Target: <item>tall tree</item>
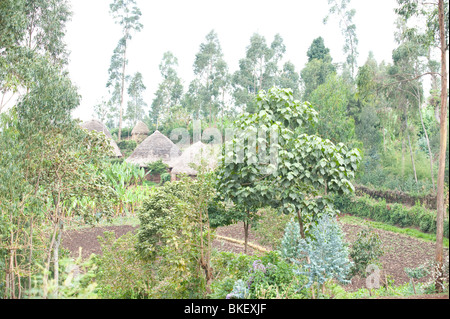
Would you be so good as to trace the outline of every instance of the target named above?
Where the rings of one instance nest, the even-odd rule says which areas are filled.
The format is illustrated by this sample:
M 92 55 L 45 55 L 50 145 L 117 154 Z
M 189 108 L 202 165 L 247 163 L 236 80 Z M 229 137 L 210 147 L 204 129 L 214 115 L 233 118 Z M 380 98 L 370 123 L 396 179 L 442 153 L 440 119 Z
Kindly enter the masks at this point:
M 125 118 L 129 121 L 132 126 L 134 126 L 138 120 L 143 120 L 145 113 L 144 109 L 147 105 L 143 97 L 143 94 L 146 88 L 143 82 L 143 77 L 140 72 L 136 72 L 132 78 L 127 92 L 128 92 L 129 99 Z
M 448 136 L 447 101 L 448 97 L 447 86 L 448 77 L 447 64 L 447 60 L 449 29 L 449 2 L 444 0 L 429 1 L 397 0 L 399 6 L 395 11 L 408 22 L 412 18 L 418 18 L 426 21 L 425 34 L 421 38 L 423 44 L 426 48 L 435 47 L 439 53 L 440 57 L 441 70 L 440 74 L 441 80 L 440 113 L 439 119 L 440 129 L 440 140 L 439 163 L 437 185 L 437 196 L 436 251 L 435 256 L 438 273 L 442 273 L 443 259 L 443 222 L 445 211 L 444 203 L 445 197 L 444 190 L 447 140 Z M 442 291 L 442 276 L 437 276 L 436 283 L 436 287 L 437 291 Z M 418 76 L 419 77 L 430 73 L 429 72 Z
M 308 59 L 308 63 L 309 62 L 314 59 L 324 60 L 328 59 L 330 51 L 325 45 L 324 40 L 322 37 L 317 37 L 319 38 L 314 39 L 312 43 L 307 52 Z
M 115 91 L 116 89 L 120 90 L 119 117 L 119 123 L 118 140 L 121 141 L 121 132 L 122 128 L 124 96 L 126 73 L 126 66 L 128 62 L 127 57 L 127 51 L 129 42 L 132 38 L 132 33 L 141 31 L 144 26 L 140 23 L 141 11 L 137 6 L 135 0 L 114 0 L 110 5 L 110 12 L 116 24 L 119 24 L 122 28 L 122 36 L 114 52 L 111 62 L 111 66 L 109 70 L 110 77 L 107 86 L 111 86 L 111 84 Z
M 251 112 L 256 111 L 255 98 L 260 90 L 267 90 L 278 83 L 280 73 L 280 63 L 286 50 L 282 37 L 278 34 L 276 34 L 270 46 L 267 43 L 265 37 L 256 33 L 250 37 L 250 44 L 246 49 L 246 57 L 239 61 L 239 70 L 234 73 L 232 78 L 233 92 L 233 96 L 236 106 L 246 108 L 246 111 Z M 287 64 L 286 68 L 291 67 Z
M 178 59 L 174 56 L 172 52 L 168 51 L 163 54 L 163 57 L 159 67 L 162 77 L 162 81 L 159 85 L 151 105 L 151 109 L 149 114 L 151 120 L 157 127 L 162 124 L 167 120 L 170 119 L 170 112 L 175 106 L 180 105 L 183 92 L 183 87 L 182 82 L 177 73 Z
M 352 22 L 356 12 L 355 9 L 348 9 L 348 6 L 351 0 L 327 0 L 330 7 L 329 11 L 329 15 L 326 16 L 323 21 L 325 25 L 328 20 L 330 15 L 336 14 L 339 19 L 339 24 L 342 33 L 345 39 L 345 43 L 343 47 L 343 51 L 347 56 L 346 61 L 350 68 L 351 77 L 354 78 L 357 66 L 358 48 L 357 50 L 358 43 L 358 39 L 356 33 L 356 25 Z
M 301 71 L 301 80 L 303 87 L 303 100 L 308 100 L 312 92 L 319 86 L 325 82 L 328 76 L 336 72 L 336 68 L 332 62 L 332 58 L 329 53 L 329 49 L 324 44 L 323 38 L 319 37 L 319 38 L 314 39 L 312 43 L 307 52 L 308 60 L 307 64 L 305 66 Z
M 349 143 L 354 139 L 355 127 L 353 118 L 348 115 L 347 110 L 348 105 L 351 94 L 350 88 L 340 76 L 336 75 L 330 75 L 325 82 L 315 89 L 311 94 L 309 100 L 316 108 L 319 114 L 319 118 L 318 122 L 315 126 L 318 135 L 324 139 L 328 139 L 337 144 L 341 142 L 344 143 Z
M 72 16 L 68 0 L 55 0 L 51 1 L 37 0 L 6 0 L 1 2 L 0 8 L 0 91 L 2 95 L 0 102 L 0 111 L 10 101 L 14 101 L 17 96 L 30 89 L 33 77 L 31 73 L 32 66 L 38 61 L 34 58 L 38 55 L 48 55 L 53 63 L 66 66 L 68 54 L 64 40 L 66 29 L 66 24 Z
M 222 110 L 224 106 L 223 98 L 229 81 L 228 71 L 228 67 L 223 57 L 223 54 L 217 33 L 213 30 L 207 34 L 205 42 L 200 45 L 200 50 L 196 55 L 193 67 L 196 78 L 192 84 L 198 88 L 194 89 L 200 94 L 199 99 L 200 104 L 199 107 L 204 118 L 209 118 L 209 122 L 212 123 L 216 120 L 217 116 Z

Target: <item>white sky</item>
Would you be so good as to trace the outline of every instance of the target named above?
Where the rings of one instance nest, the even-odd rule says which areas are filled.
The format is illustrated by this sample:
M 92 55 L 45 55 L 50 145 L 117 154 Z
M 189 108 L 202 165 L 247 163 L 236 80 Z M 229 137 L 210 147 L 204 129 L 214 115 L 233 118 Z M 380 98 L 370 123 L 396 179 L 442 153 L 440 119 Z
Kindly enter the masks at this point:
M 238 68 L 238 61 L 244 56 L 252 34 L 256 32 L 264 36 L 269 46 L 276 32 L 280 34 L 286 47 L 285 60 L 290 60 L 296 67 L 297 73 L 303 68 L 307 60 L 306 53 L 314 38 L 322 36 L 335 62 L 343 62 L 343 38 L 336 18 L 332 17 L 325 26 L 322 22 L 328 11 L 328 0 L 226 0 L 174 0 L 154 1 L 136 0 L 142 12 L 141 23 L 145 26 L 142 31 L 134 35 L 129 48 L 129 62 L 127 74 L 132 74 L 137 71 L 141 72 L 147 88 L 145 98 L 148 105 L 150 106 L 161 78 L 159 68 L 164 52 L 170 51 L 179 59 L 178 75 L 182 78 L 185 91 L 193 77 L 193 64 L 200 45 L 213 28 L 217 33 L 230 73 L 234 73 Z M 82 99 L 81 105 L 73 114 L 77 119 L 88 120 L 94 117 L 93 106 L 102 100 L 103 96 L 107 97 L 106 85 L 111 55 L 121 35 L 120 27 L 114 23 L 109 13 L 109 5 L 113 0 L 72 0 L 73 20 L 67 24 L 66 42 L 70 53 L 69 71 L 72 81 L 78 86 Z M 394 39 L 396 0 L 353 0 L 349 7 L 357 10 L 354 19 L 359 43 L 358 47 L 359 53 L 358 66 L 362 65 L 371 50 L 378 63 L 382 61 L 391 62 L 392 51 L 396 46 Z

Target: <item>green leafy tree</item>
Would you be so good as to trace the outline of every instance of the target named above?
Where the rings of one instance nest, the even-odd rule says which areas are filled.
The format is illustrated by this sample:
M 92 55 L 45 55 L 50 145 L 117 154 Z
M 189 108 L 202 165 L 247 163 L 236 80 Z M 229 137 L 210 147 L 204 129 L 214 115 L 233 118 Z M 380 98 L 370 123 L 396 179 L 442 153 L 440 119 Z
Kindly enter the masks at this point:
M 441 75 L 440 120 L 440 140 L 439 163 L 437 186 L 437 229 L 436 252 L 436 261 L 439 273 L 441 273 L 443 262 L 443 220 L 445 212 L 444 203 L 445 196 L 444 191 L 446 160 L 446 153 L 448 133 L 447 105 L 448 95 L 448 70 L 447 62 L 449 30 L 449 9 L 448 1 L 440 0 L 432 2 L 419 2 L 407 0 L 398 0 L 399 7 L 395 11 L 407 21 L 413 18 L 420 18 L 426 21 L 425 35 L 422 39 L 422 43 L 426 47 L 436 46 L 440 54 Z M 442 291 L 442 278 L 436 278 L 436 286 L 437 291 Z
M 306 127 L 317 122 L 317 113 L 309 103 L 301 103 L 294 99 L 291 90 L 273 88 L 267 93 L 261 91 L 257 98 L 258 112 L 253 114 L 244 113 L 235 123 L 233 134 L 227 136 L 222 154 L 222 158 L 218 171 L 218 191 L 224 198 L 232 201 L 249 212 L 255 212 L 256 208 L 270 205 L 287 214 L 297 214 L 301 236 L 305 238 L 310 225 L 314 224 L 322 214 L 332 213 L 334 207 L 328 195 L 349 193 L 355 190 L 350 181 L 354 176 L 360 160 L 360 155 L 357 149 L 350 150 L 342 143 L 336 145 L 317 136 L 309 135 L 302 132 Z
M 132 33 L 141 31 L 144 26 L 140 23 L 141 11 L 137 6 L 135 0 L 114 0 L 110 5 L 110 12 L 116 24 L 119 24 L 122 28 L 122 35 L 114 51 L 111 61 L 110 67 L 108 71 L 109 75 L 107 86 L 113 90 L 111 100 L 112 104 L 118 106 L 119 127 L 118 136 L 118 140 L 121 140 L 122 123 L 124 110 L 124 98 L 126 75 L 126 67 L 128 63 L 127 52 L 129 42 L 132 38 Z
M 329 59 L 330 51 L 325 45 L 322 37 L 317 37 L 319 38 L 314 39 L 312 43 L 307 52 L 308 59 L 308 63 L 314 59 L 322 60 L 326 60 Z
M 135 125 L 138 120 L 142 120 L 144 118 L 145 112 L 144 108 L 147 106 L 143 97 L 143 94 L 146 88 L 143 82 L 143 78 L 141 72 L 136 72 L 132 78 L 129 85 L 128 89 L 128 93 L 129 99 L 125 118 L 130 122 L 131 126 Z
M 137 248 L 140 255 L 151 260 L 159 266 L 155 274 L 161 283 L 159 293 L 163 296 L 179 298 L 199 297 L 211 292 L 210 287 L 212 279 L 211 256 L 211 248 L 213 232 L 210 227 L 208 212 L 208 206 L 215 194 L 213 176 L 201 170 L 197 179 L 186 178 L 180 181 L 166 183 L 162 186 L 157 188 L 153 194 L 145 201 L 139 215 L 141 226 L 139 230 Z M 171 285 L 172 289 L 168 289 L 167 285 Z
M 330 140 L 335 143 L 343 142 L 346 143 L 351 142 L 354 138 L 355 127 L 353 118 L 348 116 L 347 109 L 351 95 L 349 86 L 344 81 L 342 78 L 336 75 L 330 75 L 324 83 L 318 86 L 311 94 L 309 100 L 317 109 L 319 113 L 319 119 L 316 127 L 318 135 L 322 137 Z
M 69 3 L 65 0 L 46 1 L 40 0 L 20 0 L 18 1 L 2 1 L 0 8 L 0 80 L 0 92 L 2 96 L 0 100 L 0 111 L 11 101 L 15 100 L 22 90 L 27 92 L 33 81 L 32 65 L 40 62 L 34 58 L 39 55 L 47 55 L 55 64 L 66 65 L 68 54 L 64 40 L 65 27 L 71 16 Z
M 267 90 L 278 83 L 280 68 L 279 64 L 286 50 L 282 37 L 278 34 L 276 34 L 273 41 L 270 46 L 267 43 L 265 37 L 257 33 L 251 36 L 249 45 L 246 49 L 246 56 L 239 61 L 239 70 L 234 73 L 232 78 L 233 96 L 236 106 L 243 108 L 248 112 L 252 113 L 256 111 L 256 107 L 254 103 L 254 99 L 260 90 Z M 292 65 L 286 65 L 288 70 Z
M 183 91 L 183 86 L 181 80 L 178 76 L 176 69 L 178 65 L 178 59 L 174 56 L 172 52 L 169 51 L 164 53 L 163 58 L 159 66 L 161 74 L 163 80 L 159 85 L 151 106 L 151 110 L 149 114 L 151 121 L 159 127 L 159 123 L 163 125 L 171 118 L 171 111 L 177 106 L 181 104 L 181 102 Z
M 218 114 L 222 113 L 225 106 L 224 96 L 227 92 L 229 80 L 228 67 L 223 57 L 223 53 L 220 44 L 217 33 L 213 30 L 206 35 L 206 41 L 200 45 L 199 51 L 196 55 L 193 67 L 195 78 L 191 84 L 188 93 L 189 97 L 185 101 L 195 102 L 186 107 L 193 112 L 196 119 L 201 118 L 208 119 L 209 123 L 214 123 L 217 118 Z
M 311 93 L 319 86 L 324 83 L 328 77 L 336 72 L 336 68 L 332 62 L 332 59 L 329 53 L 329 49 L 325 47 L 323 39 L 320 37 L 313 41 L 307 52 L 308 62 L 305 66 L 301 71 L 301 81 L 303 85 L 303 100 L 309 100 Z
M 330 7 L 329 11 L 329 15 L 327 15 L 323 21 L 325 25 L 329 18 L 329 16 L 334 14 L 338 16 L 340 28 L 345 40 L 343 51 L 347 55 L 346 62 L 350 69 L 350 73 L 352 78 L 354 78 L 356 72 L 357 66 L 358 48 L 358 39 L 356 33 L 356 25 L 352 22 L 356 12 L 355 9 L 348 9 L 348 5 L 350 4 L 350 0 L 327 0 Z

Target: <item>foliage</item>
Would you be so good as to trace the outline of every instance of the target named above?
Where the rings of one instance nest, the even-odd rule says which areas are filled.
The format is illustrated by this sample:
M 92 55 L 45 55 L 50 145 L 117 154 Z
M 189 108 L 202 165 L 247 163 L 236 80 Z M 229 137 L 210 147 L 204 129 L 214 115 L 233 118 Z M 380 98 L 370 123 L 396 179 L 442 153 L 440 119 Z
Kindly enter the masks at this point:
M 355 127 L 353 118 L 349 117 L 347 113 L 347 108 L 350 96 L 350 87 L 344 82 L 342 78 L 335 75 L 329 75 L 323 84 L 319 85 L 310 95 L 309 100 L 316 108 L 319 114 L 318 117 L 318 122 L 316 126 L 317 134 L 322 137 L 330 140 L 335 143 L 341 142 L 346 143 L 350 142 L 354 137 Z
M 143 97 L 144 91 L 145 93 L 146 88 L 143 82 L 143 77 L 140 72 L 136 72 L 131 79 L 127 92 L 129 97 L 129 99 L 125 116 L 125 119 L 128 120 L 131 125 L 135 125 L 138 121 L 143 119 L 145 114 L 145 109 L 147 105 Z
M 95 256 L 94 260 L 97 267 L 95 271 L 95 281 L 97 284 L 98 295 L 102 298 L 109 299 L 139 299 L 152 297 L 153 292 L 153 288 L 156 284 L 153 277 L 153 272 L 152 265 L 141 260 L 134 248 L 137 242 L 136 235 L 129 233 L 117 239 L 114 232 L 105 232 L 102 238 L 100 235 L 98 239 L 101 245 L 102 255 Z
M 127 50 L 129 46 L 129 42 L 132 38 L 132 33 L 141 31 L 143 27 L 139 20 L 142 14 L 140 10 L 137 6 L 135 0 L 114 0 L 110 5 L 110 11 L 115 23 L 122 27 L 122 34 L 115 49 L 111 58 L 110 65 L 108 72 L 109 77 L 106 85 L 110 90 L 110 98 L 107 103 L 110 107 L 109 114 L 109 118 L 114 119 L 119 118 L 119 125 L 118 140 L 121 140 L 122 121 L 124 113 L 124 103 L 125 81 L 127 80 L 126 67 L 128 63 L 127 54 Z M 135 98 L 135 103 L 137 102 L 136 98 L 139 98 L 142 88 L 141 81 L 135 78 L 135 84 L 130 86 L 130 90 L 131 96 Z
M 208 120 L 210 124 L 214 123 L 218 116 L 225 107 L 224 94 L 229 84 L 229 76 L 227 64 L 223 58 L 223 54 L 217 34 L 213 29 L 206 35 L 205 42 L 200 45 L 199 51 L 196 55 L 193 67 L 195 78 L 190 84 L 186 100 L 190 102 L 187 108 L 192 115 L 194 120 L 200 119 L 204 119 Z
M 124 157 L 127 157 L 133 153 L 137 146 L 137 142 L 134 140 L 121 140 L 121 141 L 116 144 L 124 155 Z M 125 135 L 124 129 L 122 132 L 123 136 Z
M 322 36 L 318 38 L 314 39 L 307 53 L 308 57 L 308 61 L 304 68 L 300 71 L 303 87 L 303 100 L 309 100 L 312 92 L 319 86 L 325 83 L 326 79 L 331 75 L 336 73 L 336 67 L 332 62 L 332 58 L 327 47 L 326 49 Z
M 298 259 L 301 255 L 301 249 L 300 242 L 301 238 L 299 224 L 294 219 L 290 219 L 292 220 L 286 225 L 281 245 L 281 254 L 283 258 L 289 261 L 293 259 Z
M 51 299 L 99 299 L 97 283 L 93 280 L 95 277 L 96 266 L 92 259 L 85 261 L 83 261 L 79 258 L 75 260 L 71 258 L 61 258 L 59 265 L 61 275 L 59 283 L 56 283 L 53 279 L 48 282 L 49 288 L 46 296 L 41 288 L 44 284 L 43 279 L 43 275 L 38 273 L 33 277 L 34 287 L 26 292 L 26 298 L 33 299 L 40 299 L 44 298 Z M 45 271 L 43 267 L 41 271 Z
M 329 14 L 332 15 L 334 14 L 338 16 L 339 21 L 339 25 L 342 33 L 345 39 L 345 43 L 343 47 L 343 52 L 347 54 L 346 61 L 349 67 L 350 67 L 351 75 L 353 78 L 356 72 L 358 52 L 357 46 L 358 44 L 358 39 L 356 33 L 356 25 L 352 22 L 356 12 L 355 9 L 351 9 L 351 10 L 347 8 L 351 0 L 328 0 L 328 4 L 330 5 Z M 324 23 L 327 23 L 329 16 L 324 19 Z
M 317 121 L 317 114 L 310 104 L 294 100 L 290 90 L 274 88 L 267 92 L 261 92 L 257 98 L 258 112 L 254 114 L 244 114 L 235 122 L 234 136 L 225 143 L 218 172 L 218 191 L 224 198 L 232 200 L 236 206 L 246 207 L 247 212 L 256 212 L 259 207 L 271 205 L 286 214 L 297 213 L 301 215 L 299 222 L 305 223 L 305 228 L 323 214 L 333 208 L 325 193 L 348 193 L 354 190 L 351 182 L 360 160 L 360 155 L 357 149 L 349 150 L 342 142 L 335 146 L 331 141 L 300 133 L 304 126 Z M 271 137 L 266 137 L 269 132 Z
M 351 270 L 351 276 L 359 275 L 363 278 L 366 274 L 366 269 L 369 264 L 379 264 L 379 259 L 384 253 L 382 249 L 382 243 L 377 234 L 372 229 L 368 228 L 362 230 L 357 234 L 357 238 L 352 244 L 350 251 L 350 257 L 353 262 L 353 266 Z
M 150 163 L 147 164 L 147 167 L 149 174 L 157 174 L 159 175 L 164 173 L 167 172 L 168 168 L 168 165 L 162 162 L 162 160 L 160 160 Z
M 271 207 L 267 207 L 259 210 L 258 213 L 261 217 L 252 227 L 252 231 L 258 238 L 259 242 L 263 245 L 268 245 L 272 247 L 272 249 L 276 250 L 280 249 L 282 243 L 283 235 L 286 225 L 290 221 L 290 216 L 282 213 L 275 209 Z
M 308 293 L 304 287 L 307 281 L 306 277 L 295 274 L 296 266 L 282 259 L 278 252 L 270 252 L 253 261 L 248 270 L 248 273 L 234 282 L 232 290 L 227 294 L 226 299 L 256 299 L 260 298 L 265 299 L 303 299 L 308 297 Z
M 213 232 L 209 225 L 208 204 L 214 196 L 215 191 L 212 185 L 212 175 L 200 173 L 196 179 L 186 178 L 180 181 L 167 183 L 155 189 L 154 194 L 144 201 L 143 206 L 138 215 L 141 225 L 138 232 L 138 242 L 135 247 L 142 258 L 150 260 L 158 264 L 156 276 L 161 283 L 160 294 L 166 290 L 166 297 L 185 298 L 198 297 L 210 292 L 210 286 L 212 278 L 211 257 L 211 247 Z
M 180 79 L 177 74 L 176 68 L 178 65 L 178 59 L 174 56 L 172 52 L 168 51 L 163 54 L 163 58 L 159 66 L 161 74 L 163 80 L 159 85 L 151 105 L 151 109 L 149 113 L 149 117 L 152 123 L 157 125 L 158 130 L 163 125 L 173 120 L 173 110 L 181 101 L 183 90 L 183 86 Z
M 401 227 L 418 227 L 421 231 L 429 233 L 435 233 L 436 229 L 436 213 L 419 205 L 409 208 L 399 204 L 388 204 L 384 201 L 379 201 L 372 199 L 368 196 L 357 197 L 345 196 L 340 196 L 335 199 L 335 206 L 343 213 L 374 220 L 392 225 L 397 225 Z M 448 219 L 444 219 L 444 236 L 448 238 L 449 232 L 449 226 Z
M 319 221 L 317 225 L 311 231 L 313 237 L 305 239 L 300 239 L 299 249 L 300 255 L 292 260 L 297 264 L 301 264 L 302 268 L 297 271 L 298 274 L 306 275 L 309 281 L 306 287 L 310 287 L 315 283 L 322 285 L 328 280 L 333 278 L 344 284 L 349 283 L 349 276 L 352 264 L 348 257 L 349 256 L 348 247 L 344 241 L 342 231 L 336 221 L 328 216 L 324 216 Z M 307 256 L 308 262 L 301 262 L 295 259 L 303 259 L 302 255 Z

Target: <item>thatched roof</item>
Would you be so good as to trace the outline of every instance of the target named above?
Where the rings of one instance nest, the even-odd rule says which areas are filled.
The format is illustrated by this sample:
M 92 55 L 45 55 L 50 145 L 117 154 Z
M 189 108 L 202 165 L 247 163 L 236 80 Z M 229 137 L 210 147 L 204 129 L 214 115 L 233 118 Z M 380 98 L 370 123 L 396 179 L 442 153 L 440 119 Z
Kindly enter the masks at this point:
M 218 163 L 218 149 L 210 145 L 200 142 L 196 142 L 184 151 L 183 153 L 173 164 L 172 174 L 186 174 L 192 176 L 197 176 L 197 171 L 189 164 L 200 165 L 203 160 L 206 164 L 208 170 L 212 170 L 215 169 Z
M 92 131 L 103 132 L 106 136 L 110 142 L 110 143 L 113 148 L 114 155 L 117 157 L 121 157 L 123 156 L 120 150 L 107 127 L 102 123 L 96 120 L 90 120 L 92 121 L 88 121 L 81 124 L 81 127 L 90 131 Z
M 160 160 L 165 163 L 172 167 L 172 161 L 180 156 L 181 152 L 179 148 L 167 137 L 161 133 L 158 130 L 148 137 L 140 144 L 137 147 L 130 157 L 126 159 L 126 162 L 144 167 L 153 162 Z
M 138 121 L 133 129 L 131 133 L 133 135 L 147 135 L 151 132 L 150 131 L 148 127 L 144 122 L 140 121 Z

